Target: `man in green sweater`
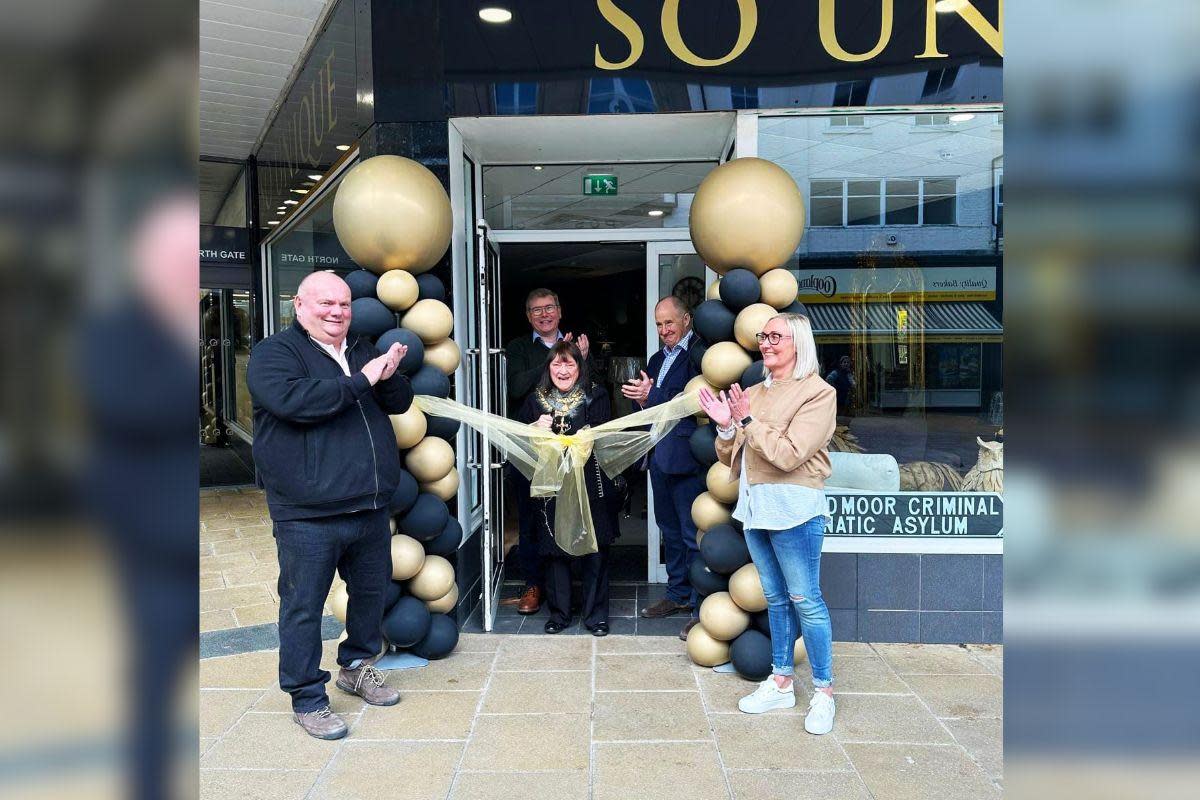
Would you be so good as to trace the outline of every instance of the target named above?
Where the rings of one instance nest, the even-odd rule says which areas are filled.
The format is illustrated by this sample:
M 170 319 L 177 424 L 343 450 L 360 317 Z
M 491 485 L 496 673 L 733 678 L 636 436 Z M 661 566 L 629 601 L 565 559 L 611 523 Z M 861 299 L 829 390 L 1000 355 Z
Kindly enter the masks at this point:
M 515 338 L 506 345 L 508 412 L 513 419 L 528 395 L 535 387 L 545 368 L 548 350 L 560 340 L 573 341 L 574 333 L 563 334 L 559 328 L 562 312 L 558 295 L 550 289 L 538 288 L 528 294 L 525 304 L 526 315 L 531 327 L 531 332 Z M 533 614 L 540 610 L 544 567 L 533 537 L 532 525 L 533 513 L 528 480 L 511 466 L 509 472 L 517 500 L 519 527 L 518 556 L 526 586 L 517 603 L 519 614 Z M 586 335 L 581 335 L 575 340 L 585 360 L 589 357 L 589 343 Z

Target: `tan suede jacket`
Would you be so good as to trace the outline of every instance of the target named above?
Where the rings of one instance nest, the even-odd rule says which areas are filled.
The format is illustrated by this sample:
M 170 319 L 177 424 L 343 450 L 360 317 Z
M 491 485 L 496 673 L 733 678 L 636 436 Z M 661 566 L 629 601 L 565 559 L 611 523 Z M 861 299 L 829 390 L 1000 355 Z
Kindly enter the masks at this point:
M 745 429 L 737 427 L 735 438 L 728 440 L 717 438 L 716 449 L 719 460 L 728 466 L 734 476 L 740 475 L 741 459 L 746 457 L 746 471 L 750 484 L 777 483 L 797 484 L 821 490 L 832 471 L 827 447 L 836 428 L 836 390 L 815 373 L 801 380 L 775 380 L 769 388 L 761 383 L 747 390 L 752 421 Z

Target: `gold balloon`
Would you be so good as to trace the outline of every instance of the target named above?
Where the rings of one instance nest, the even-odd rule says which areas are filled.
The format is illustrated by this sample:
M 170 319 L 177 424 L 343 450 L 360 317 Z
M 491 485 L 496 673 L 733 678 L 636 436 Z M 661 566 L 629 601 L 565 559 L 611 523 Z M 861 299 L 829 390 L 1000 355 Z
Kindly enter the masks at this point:
M 732 518 L 730 509 L 716 500 L 710 492 L 703 492 L 693 502 L 691 509 L 692 520 L 698 529 L 708 530 L 717 525 L 730 522 Z
M 394 311 L 404 311 L 418 301 L 419 287 L 416 280 L 411 273 L 401 270 L 391 270 L 386 272 L 379 278 L 376 288 L 376 293 L 380 301 Z
M 758 351 L 760 346 L 755 336 L 762 331 L 767 322 L 779 313 L 777 309 L 764 303 L 755 303 L 743 309 L 736 317 L 734 328 L 735 337 L 740 345 L 750 351 Z
M 707 265 L 720 274 L 737 267 L 747 268 L 760 275 L 785 263 L 797 248 L 804 231 L 806 214 L 802 194 L 795 181 L 782 167 L 763 159 L 748 157 L 727 162 L 711 171 L 698 187 L 690 210 L 689 221 L 690 235 L 698 253 Z
M 419 483 L 430 483 L 441 480 L 454 468 L 455 454 L 448 442 L 436 437 L 426 437 L 408 451 L 405 460 L 405 466 Z
M 807 658 L 806 644 L 802 636 L 796 640 L 794 647 L 794 663 L 798 664 Z
M 739 481 L 733 477 L 730 468 L 718 461 L 709 468 L 706 477 L 706 487 L 714 499 L 724 504 L 735 504 L 738 497 Z
M 744 610 L 751 613 L 766 610 L 767 604 L 757 569 L 752 562 L 743 566 L 733 573 L 729 582 L 729 593 L 734 601 Z
M 397 534 L 391 538 L 391 550 L 392 578 L 396 580 L 408 580 L 418 573 L 422 568 L 426 557 L 423 546 L 415 539 L 403 534 Z
M 416 445 L 425 437 L 427 430 L 427 419 L 414 403 L 405 413 L 389 415 L 391 421 L 397 444 L 400 449 L 408 449 Z
M 768 271 L 760 277 L 761 297 L 761 302 L 771 306 L 778 310 L 784 309 L 796 301 L 798 293 L 798 280 L 790 271 L 781 268 Z
M 720 390 L 720 388 L 707 381 L 703 375 L 697 375 L 688 381 L 684 389 L 685 394 L 698 394 L 701 388 L 707 387 L 715 396 Z M 701 409 L 695 416 L 697 420 L 706 420 L 707 416 Z
M 364 160 L 349 170 L 338 187 L 333 204 L 334 227 L 341 245 L 358 265 L 380 274 L 392 269 L 402 269 L 417 275 L 435 266 L 445 253 L 450 242 L 453 222 L 450 200 L 439 179 L 428 169 L 415 161 L 396 155 L 381 155 Z
M 426 601 L 426 607 L 432 613 L 450 613 L 456 606 L 460 596 L 459 590 L 457 584 L 455 583 L 446 595 L 436 600 L 430 601 Z
M 706 292 L 706 300 L 720 299 L 719 288 L 722 279 L 718 277 L 708 288 Z
M 715 343 L 709 347 L 702 358 L 701 369 L 704 378 L 709 384 L 722 388 L 727 388 L 740 380 L 744 371 L 753 362 L 750 356 L 738 343 L 725 341 Z
M 423 363 L 432 365 L 444 374 L 449 375 L 453 373 L 461 361 L 461 350 L 453 340 L 448 338 L 438 343 L 425 348 Z
M 417 334 L 425 345 L 434 345 L 448 338 L 453 330 L 453 315 L 446 303 L 433 299 L 424 299 L 416 302 L 404 315 L 401 320 L 401 326 L 410 330 Z
M 409 589 L 412 595 L 422 600 L 428 601 L 437 600 L 445 596 L 454 584 L 454 569 L 448 560 L 440 556 L 434 555 L 428 555 L 419 571 L 409 582 Z
M 338 582 L 334 587 L 328 601 L 330 609 L 335 617 L 344 624 L 347 618 L 348 600 L 349 600 L 347 587 L 345 583 Z
M 452 468 L 443 478 L 435 481 L 420 484 L 421 491 L 428 492 L 447 502 L 456 497 L 460 484 L 460 477 L 457 469 Z
M 726 663 L 730 660 L 730 646 L 728 642 L 720 641 L 716 639 L 704 629 L 703 624 L 696 624 L 689 630 L 686 647 L 687 652 L 692 661 L 700 666 L 713 667 Z
M 747 629 L 750 623 L 750 615 L 736 604 L 727 591 L 712 593 L 702 601 L 699 613 L 700 623 L 713 639 L 730 642 Z

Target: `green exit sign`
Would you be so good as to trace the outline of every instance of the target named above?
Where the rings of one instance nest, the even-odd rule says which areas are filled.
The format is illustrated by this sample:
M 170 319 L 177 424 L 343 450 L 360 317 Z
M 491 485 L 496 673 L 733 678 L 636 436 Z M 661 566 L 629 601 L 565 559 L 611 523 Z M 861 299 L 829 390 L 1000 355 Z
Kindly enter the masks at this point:
M 610 174 L 591 174 L 583 176 L 583 193 L 586 195 L 618 195 L 618 179 L 616 175 Z

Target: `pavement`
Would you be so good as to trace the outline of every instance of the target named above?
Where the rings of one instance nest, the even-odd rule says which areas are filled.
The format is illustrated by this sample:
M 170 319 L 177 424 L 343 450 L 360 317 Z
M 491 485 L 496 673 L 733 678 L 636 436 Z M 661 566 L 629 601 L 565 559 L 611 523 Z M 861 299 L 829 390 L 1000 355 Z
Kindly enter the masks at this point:
M 951 800 L 1000 797 L 1002 789 L 1002 647 L 836 642 L 833 649 L 838 714 L 833 733 L 819 738 L 803 731 L 803 717 L 811 691 L 801 663 L 796 708 L 751 717 L 737 711 L 737 699 L 755 688 L 749 681 L 693 665 L 675 635 L 560 636 L 465 633 L 453 654 L 422 669 L 390 672 L 386 681 L 403 692 L 399 706 L 379 709 L 329 686 L 333 708 L 351 724 L 348 737 L 332 743 L 309 738 L 292 720 L 288 699 L 277 687 L 277 652 L 270 648 L 200 658 L 200 797 L 252 799 L 330 798 L 447 799 L 486 798 L 632 800 L 732 798 Z M 238 628 L 257 629 L 277 611 L 275 550 L 259 492 L 223 489 L 201 493 L 201 625 L 214 636 Z M 336 641 L 326 641 L 322 666 L 334 673 Z

